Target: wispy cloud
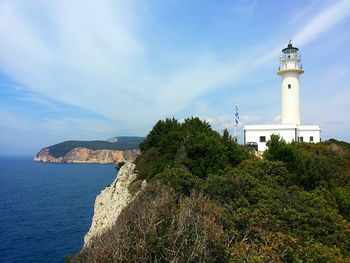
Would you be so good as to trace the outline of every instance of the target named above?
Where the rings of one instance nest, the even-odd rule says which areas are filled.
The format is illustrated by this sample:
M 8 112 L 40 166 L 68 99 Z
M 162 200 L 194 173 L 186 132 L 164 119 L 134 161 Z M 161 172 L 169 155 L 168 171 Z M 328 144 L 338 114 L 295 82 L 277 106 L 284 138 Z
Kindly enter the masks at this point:
M 96 119 L 90 118 L 46 118 L 41 120 L 37 127 L 44 129 L 52 133 L 61 134 L 70 134 L 73 138 L 80 139 L 104 139 L 100 137 L 98 138 L 93 138 L 93 135 L 98 134 L 101 136 L 105 136 L 106 138 L 112 134 L 111 131 L 115 130 L 117 125 L 107 120 Z
M 252 16 L 256 10 L 258 6 L 258 0 L 252 0 L 250 1 L 244 1 L 244 5 L 235 5 L 233 9 L 232 7 L 232 12 L 234 13 L 238 13 L 243 14 L 248 16 Z
M 328 7 L 323 10 L 318 14 L 310 19 L 300 31 L 296 33 L 293 39 L 299 45 L 303 46 L 318 38 L 322 34 L 326 32 L 344 19 L 350 15 L 350 1 L 346 0 L 342 0 Z
M 222 115 L 220 116 L 208 117 L 204 116 L 200 116 L 200 118 L 206 120 L 214 129 L 218 131 L 222 131 L 225 129 L 227 129 L 231 131 L 234 129 L 235 122 L 234 115 Z M 262 117 L 257 115 L 253 116 L 247 115 L 242 115 L 244 116 L 240 116 L 239 121 L 237 128 L 242 129 L 245 125 L 252 124 L 256 124 L 260 122 L 262 118 L 260 118 Z
M 66 1 L 55 3 L 53 7 L 44 9 L 50 13 L 50 28 L 54 28 L 48 35 L 42 24 L 34 23 L 19 7 L 18 2 L 5 1 L 2 5 L 0 16 L 0 40 L 4 45 L 0 52 L 1 64 L 1 70 L 29 90 L 36 94 L 32 99 L 43 101 L 38 99 L 38 95 L 64 103 L 73 105 L 109 118 L 143 126 L 154 119 L 173 114 L 184 109 L 199 95 L 235 79 L 242 69 L 239 64 L 228 61 L 223 62 L 219 61 L 211 54 L 180 58 L 182 65 L 171 70 L 165 69 L 155 73 L 148 70 L 150 62 L 144 43 L 138 38 L 128 24 L 129 18 L 123 19 L 123 11 L 126 7 L 110 1 L 105 1 L 97 5 L 95 1 L 84 2 L 83 9 L 79 4 Z M 112 12 L 119 9 L 116 15 Z M 45 31 L 44 35 L 38 33 Z

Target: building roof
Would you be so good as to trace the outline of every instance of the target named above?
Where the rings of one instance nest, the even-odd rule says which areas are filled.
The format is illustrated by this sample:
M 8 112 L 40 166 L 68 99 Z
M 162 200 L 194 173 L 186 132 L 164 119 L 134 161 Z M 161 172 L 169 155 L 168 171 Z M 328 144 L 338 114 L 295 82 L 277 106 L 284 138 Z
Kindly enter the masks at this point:
M 297 127 L 297 125 L 295 124 L 269 124 L 265 125 L 246 125 L 244 126 L 244 130 L 279 130 L 292 129 L 296 129 Z
M 246 125 L 244 126 L 244 130 L 288 130 L 297 129 L 300 131 L 319 131 L 321 130 L 319 125 L 301 125 L 299 126 L 295 124 L 269 124 L 267 125 Z
M 321 130 L 319 125 L 302 125 L 301 127 L 300 125 L 298 129 L 304 131 L 315 131 L 315 130 L 319 131 Z

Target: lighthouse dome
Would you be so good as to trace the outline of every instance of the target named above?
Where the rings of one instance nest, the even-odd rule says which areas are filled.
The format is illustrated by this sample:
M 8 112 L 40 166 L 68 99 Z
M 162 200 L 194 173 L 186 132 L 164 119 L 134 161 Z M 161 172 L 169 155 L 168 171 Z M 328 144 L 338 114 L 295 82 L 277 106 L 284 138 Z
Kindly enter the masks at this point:
M 282 48 L 282 53 L 280 57 L 280 65 L 279 70 L 284 70 L 295 69 L 302 70 L 302 67 L 300 63 L 301 59 L 301 57 L 298 52 L 299 49 L 293 46 L 290 40 L 289 43 L 287 47 L 283 49 Z
M 282 48 L 282 53 L 286 54 L 297 53 L 298 49 L 298 48 L 292 46 L 292 44 L 290 40 L 289 43 L 287 47 L 283 49 Z

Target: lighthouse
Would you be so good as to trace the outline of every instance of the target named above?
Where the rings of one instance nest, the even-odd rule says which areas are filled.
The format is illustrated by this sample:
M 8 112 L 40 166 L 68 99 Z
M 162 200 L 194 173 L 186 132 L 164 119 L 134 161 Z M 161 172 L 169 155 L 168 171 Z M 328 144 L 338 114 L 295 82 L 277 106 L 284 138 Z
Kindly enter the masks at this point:
M 257 145 L 259 151 L 263 151 L 267 149 L 266 145 L 272 134 L 277 135 L 282 138 L 287 142 L 297 141 L 306 142 L 320 142 L 321 138 L 320 135 L 321 131 L 319 125 L 301 125 L 300 98 L 300 75 L 304 73 L 298 48 L 294 47 L 290 40 L 287 47 L 282 49 L 279 61 L 279 67 L 277 73 L 281 78 L 282 109 L 281 116 L 281 124 L 253 125 L 245 125 L 244 130 L 244 143 L 250 145 Z
M 301 58 L 298 52 L 298 48 L 292 46 L 291 41 L 290 41 L 287 47 L 283 49 L 280 58 L 280 64 L 279 69 L 277 73 L 282 79 L 282 124 L 295 124 L 300 125 L 300 75 L 304 73 L 301 63 Z

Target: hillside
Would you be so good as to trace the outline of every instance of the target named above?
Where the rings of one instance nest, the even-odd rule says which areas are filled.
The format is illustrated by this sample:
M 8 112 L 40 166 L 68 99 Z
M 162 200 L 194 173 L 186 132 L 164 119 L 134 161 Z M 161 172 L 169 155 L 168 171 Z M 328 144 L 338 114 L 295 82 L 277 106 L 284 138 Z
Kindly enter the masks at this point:
M 132 200 L 109 225 L 108 230 L 91 238 L 88 245 L 72 259 L 67 256 L 67 262 L 350 262 L 350 148 L 348 143 L 332 140 L 316 144 L 296 143 L 287 144 L 274 135 L 268 143 L 270 149 L 264 153 L 263 159 L 258 158 L 248 149 L 236 143 L 226 131 L 221 135 L 211 129 L 210 125 L 196 118 L 190 118 L 181 123 L 173 119 L 159 121 L 140 145 L 141 152 L 135 162 L 137 178 L 127 187 Z M 114 188 L 112 192 L 117 194 L 120 189 Z M 142 188 L 144 180 L 148 181 L 146 187 Z M 103 208 L 110 213 L 114 213 L 107 207 Z
M 63 157 L 73 149 L 76 148 L 84 148 L 92 150 L 103 150 L 101 149 L 110 150 L 117 150 L 121 151 L 138 149 L 139 145 L 144 139 L 144 137 L 126 136 L 116 137 L 118 141 L 113 142 L 97 140 L 93 141 L 80 141 L 74 140 L 66 141 L 47 147 L 50 155 L 56 158 Z

